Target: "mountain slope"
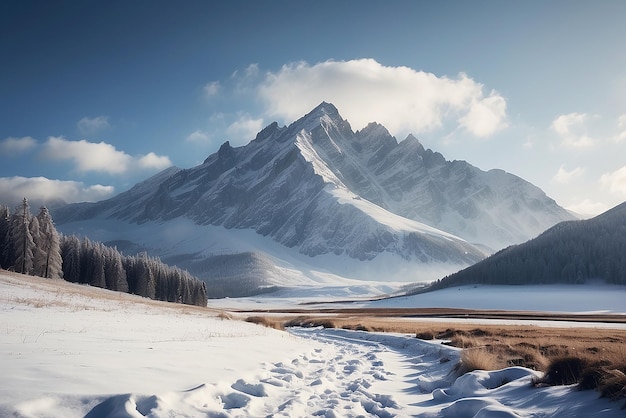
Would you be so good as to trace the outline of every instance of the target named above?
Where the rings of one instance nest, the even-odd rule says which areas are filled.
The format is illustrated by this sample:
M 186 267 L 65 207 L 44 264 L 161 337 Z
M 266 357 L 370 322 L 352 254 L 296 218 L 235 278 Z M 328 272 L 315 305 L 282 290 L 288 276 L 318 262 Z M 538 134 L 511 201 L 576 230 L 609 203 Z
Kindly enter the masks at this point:
M 467 241 L 493 248 L 530 238 L 555 223 L 572 217 L 536 187 L 515 176 L 496 170 L 484 172 L 462 161 L 448 162 L 439 154 L 426 149 L 412 136 L 399 143 L 380 125 L 374 123 L 355 133 L 332 104 L 323 103 L 302 118 L 285 128 L 273 123 L 266 127 L 246 146 L 233 149 L 227 141 L 199 166 L 185 170 L 171 168 L 111 199 L 93 204 L 71 205 L 54 212 L 58 225 L 93 219 L 121 220 L 131 225 L 185 218 L 199 225 L 221 226 L 229 230 L 250 229 L 306 256 L 336 255 L 362 261 L 373 260 L 386 253 L 418 265 L 440 263 L 454 265 L 454 270 L 484 258 L 484 252 Z
M 433 285 L 432 289 L 475 283 L 502 284 L 583 283 L 590 279 L 601 279 L 613 284 L 626 284 L 626 201 L 612 209 L 589 220 L 569 221 L 557 224 L 536 238 L 523 244 L 509 247 L 476 264 L 443 279 Z

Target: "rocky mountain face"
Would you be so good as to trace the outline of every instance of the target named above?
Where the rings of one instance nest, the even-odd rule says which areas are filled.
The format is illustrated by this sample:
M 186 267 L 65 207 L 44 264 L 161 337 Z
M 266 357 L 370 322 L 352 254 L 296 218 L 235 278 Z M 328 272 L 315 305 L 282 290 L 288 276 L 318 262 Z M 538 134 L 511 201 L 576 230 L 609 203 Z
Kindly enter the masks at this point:
M 493 250 L 532 238 L 549 227 L 572 216 L 536 187 L 518 177 L 500 170 L 483 171 L 463 161 L 448 161 L 440 154 L 427 149 L 412 135 L 399 143 L 382 125 L 374 123 L 355 133 L 332 104 L 323 103 L 287 127 L 273 123 L 265 128 L 246 146 L 233 148 L 227 141 L 201 165 L 188 169 L 169 168 L 112 199 L 92 204 L 69 205 L 54 212 L 57 224 L 94 218 L 122 220 L 132 224 L 168 220 L 184 217 L 200 225 L 218 225 L 230 229 L 251 229 L 303 254 L 313 257 L 326 254 L 345 255 L 357 260 L 371 260 L 384 253 L 397 255 L 406 260 L 419 263 L 437 262 L 469 265 L 485 257 L 484 247 Z

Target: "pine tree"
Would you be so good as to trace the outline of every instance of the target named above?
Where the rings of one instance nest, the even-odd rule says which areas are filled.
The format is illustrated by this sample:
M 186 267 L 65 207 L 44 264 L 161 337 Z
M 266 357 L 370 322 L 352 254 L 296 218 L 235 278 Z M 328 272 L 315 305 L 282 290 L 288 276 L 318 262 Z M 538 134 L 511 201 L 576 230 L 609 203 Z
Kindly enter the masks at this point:
M 43 273 L 45 261 L 45 254 L 42 249 L 41 242 L 40 226 L 37 217 L 31 217 L 30 219 L 29 228 L 31 236 L 32 236 L 34 245 L 33 250 L 33 268 L 30 274 L 37 276 L 43 277 Z
M 15 255 L 14 266 L 15 272 L 26 274 L 31 274 L 33 270 L 33 261 L 35 245 L 30 230 L 30 221 L 31 215 L 27 199 L 24 197 L 22 205 L 17 207 L 12 219 L 11 224 L 10 239 L 14 247 Z
M 91 271 L 91 275 L 87 278 L 89 285 L 102 288 L 106 288 L 105 261 L 105 249 L 103 244 L 97 242 L 92 245 L 91 250 L 88 254 L 89 262 L 92 266 Z
M 129 288 L 127 280 L 127 274 L 123 267 L 121 255 L 115 248 L 105 247 L 105 264 L 104 268 L 106 285 L 107 289 L 123 292 L 128 292 Z
M 63 236 L 61 240 L 62 269 L 63 273 L 63 278 L 68 281 L 76 283 L 80 282 L 81 274 L 81 244 L 79 238 L 73 235 L 69 236 Z
M 49 212 L 46 207 L 41 207 L 40 212 L 35 219 L 39 221 L 39 229 L 38 248 L 39 246 L 38 256 L 35 263 L 39 271 L 39 275 L 46 278 L 62 278 L 63 273 L 62 266 L 62 261 L 60 243 L 60 238 Z
M 10 217 L 10 211 L 8 205 L 0 205 L 0 267 L 5 269 L 12 265 L 12 261 L 13 257 L 8 255 L 9 247 Z

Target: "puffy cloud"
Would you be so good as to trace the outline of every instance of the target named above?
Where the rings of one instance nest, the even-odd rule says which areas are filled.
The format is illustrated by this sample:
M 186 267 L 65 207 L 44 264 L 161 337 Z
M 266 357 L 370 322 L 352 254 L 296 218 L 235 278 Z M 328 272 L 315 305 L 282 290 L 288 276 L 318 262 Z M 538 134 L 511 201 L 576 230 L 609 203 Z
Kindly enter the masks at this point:
M 488 137 L 500 130 L 507 127 L 506 118 L 506 101 L 493 91 L 489 97 L 479 100 L 474 100 L 470 106 L 469 112 L 459 120 L 460 125 L 477 137 Z
M 615 171 L 606 173 L 602 175 L 600 181 L 603 187 L 607 189 L 613 193 L 626 195 L 626 166 L 623 166 Z
M 586 133 L 586 124 L 589 119 L 589 115 L 582 113 L 571 113 L 558 116 L 551 124 L 551 129 L 561 137 L 561 145 L 568 147 L 580 148 L 593 146 L 594 140 Z
M 569 171 L 566 170 L 564 165 L 561 165 L 559 169 L 552 179 L 552 182 L 563 184 L 568 184 L 574 179 L 585 173 L 585 168 L 577 167 Z
M 200 130 L 196 130 L 186 137 L 186 141 L 188 142 L 197 143 L 203 143 L 210 142 L 211 139 L 209 134 Z
M 49 137 L 43 148 L 42 154 L 45 158 L 55 160 L 71 160 L 75 163 L 77 171 L 84 172 L 93 171 L 114 174 L 118 174 L 126 172 L 131 165 L 133 158 L 122 151 L 118 151 L 113 145 L 102 142 L 98 143 L 89 142 L 85 140 L 75 141 L 71 141 L 61 137 Z
M 91 135 L 110 127 L 110 124 L 107 116 L 98 116 L 94 118 L 85 117 L 77 122 L 77 127 L 79 132 L 84 135 Z
M 206 84 L 203 88 L 204 93 L 207 97 L 211 97 L 217 95 L 221 89 L 221 85 L 220 85 L 219 81 L 214 81 Z
M 171 166 L 172 162 L 170 161 L 169 157 L 165 156 L 158 156 L 153 151 L 143 156 L 138 157 L 137 160 L 140 168 L 147 169 L 158 169 L 160 170 Z
M 0 142 L 0 155 L 13 156 L 31 150 L 37 146 L 37 141 L 33 138 L 29 136 L 19 138 L 11 137 L 6 138 Z
M 232 145 L 244 145 L 254 138 L 259 131 L 263 128 L 263 119 L 255 119 L 246 114 L 239 115 L 238 119 L 231 123 L 226 130 L 226 132 L 231 139 Z
M 417 134 L 438 128 L 451 118 L 463 128 L 474 135 L 484 137 L 506 127 L 506 100 L 494 91 L 485 97 L 482 86 L 464 74 L 452 79 L 402 66 L 396 67 L 384 66 L 371 58 L 347 61 L 326 61 L 313 65 L 303 62 L 287 64 L 275 73 L 270 72 L 264 76 L 257 89 L 258 96 L 267 106 L 267 116 L 284 118 L 290 121 L 302 116 L 322 101 L 333 102 L 343 114 L 358 130 L 374 120 L 382 124 L 395 134 L 411 132 Z
M 0 179 L 0 194 L 6 202 L 19 202 L 24 197 L 36 201 L 45 201 L 62 200 L 69 203 L 88 201 L 98 201 L 112 196 L 115 189 L 111 186 L 96 185 L 86 186 L 81 182 L 56 180 L 40 177 L 27 178 L 25 177 L 5 177 Z
M 165 156 L 158 156 L 152 152 L 146 155 L 140 156 L 134 158 L 122 151 L 117 150 L 113 145 L 102 142 L 96 143 L 89 142 L 85 140 L 75 141 L 71 141 L 61 137 L 50 137 L 44 145 L 41 153 L 44 158 L 55 160 L 70 160 L 74 162 L 77 171 L 82 172 L 101 172 L 111 174 L 123 174 L 137 166 L 143 169 L 152 169 L 156 168 L 161 169 L 171 165 L 169 158 Z

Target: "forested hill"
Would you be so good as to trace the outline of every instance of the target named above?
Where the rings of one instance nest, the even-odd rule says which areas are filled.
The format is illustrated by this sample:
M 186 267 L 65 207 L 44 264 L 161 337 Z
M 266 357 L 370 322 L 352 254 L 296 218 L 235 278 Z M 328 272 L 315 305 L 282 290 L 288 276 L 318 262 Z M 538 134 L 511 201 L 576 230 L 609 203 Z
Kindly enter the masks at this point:
M 496 253 L 482 261 L 433 283 L 427 290 L 434 290 L 447 287 L 470 284 L 504 284 L 513 285 L 559 283 L 583 283 L 590 279 L 604 279 L 607 283 L 626 284 L 626 201 L 610 210 L 589 220 L 570 221 L 562 222 L 547 230 L 536 238 L 519 245 L 509 247 Z
M 157 258 L 142 254 L 135 256 L 125 256 L 115 249 L 85 238 L 81 239 L 75 236 L 61 236 L 57 231 L 48 210 L 43 206 L 38 216 L 32 216 L 27 199 L 11 214 L 8 206 L 0 204 L 0 267 L 20 273 L 54 279 L 58 279 L 135 294 L 153 299 L 203 306 L 207 304 L 207 292 L 205 283 L 192 276 L 186 271 L 164 264 Z

